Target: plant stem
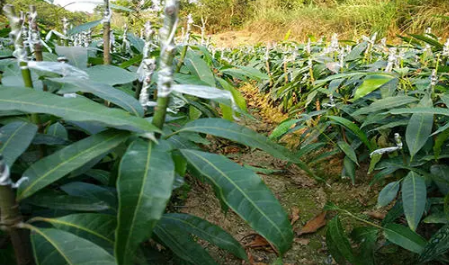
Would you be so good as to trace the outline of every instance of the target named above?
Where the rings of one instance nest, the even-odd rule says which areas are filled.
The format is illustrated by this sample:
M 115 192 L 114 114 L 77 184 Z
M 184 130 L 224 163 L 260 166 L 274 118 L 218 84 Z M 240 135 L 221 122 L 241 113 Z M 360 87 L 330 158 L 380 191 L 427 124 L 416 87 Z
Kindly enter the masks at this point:
M 176 69 L 176 73 L 179 73 L 184 62 L 188 48 L 188 44 L 186 44 L 183 48 L 181 54 L 180 60 L 178 62 Z
M 19 207 L 16 201 L 15 194 L 11 185 L 6 183 L 2 183 L 6 185 L 0 184 L 0 210 L 1 216 L 0 221 L 2 230 L 6 231 L 9 235 L 14 249 L 16 260 L 18 265 L 25 265 L 32 264 L 33 261 L 30 249 L 28 238 L 26 231 L 17 229 L 17 225 L 21 223 L 23 219 L 20 212 Z M 1 155 L 0 156 L 0 178 L 8 181 L 9 177 L 9 170 Z
M 104 14 L 103 29 L 103 43 L 104 41 L 103 48 L 103 60 L 105 65 L 109 65 L 111 64 L 111 60 L 110 49 L 111 49 L 110 44 L 110 13 L 109 0 L 104 0 L 105 8 Z
M 34 47 L 34 54 L 37 62 L 38 61 L 43 61 L 42 47 L 40 43 L 40 40 L 38 26 L 36 21 L 37 13 L 36 8 L 34 5 L 30 5 L 30 13 L 31 21 L 30 19 L 31 34 L 35 36 L 30 36 L 30 37 L 34 42 L 35 40 Z
M 173 67 L 172 67 L 176 46 L 174 40 L 178 19 L 179 5 L 179 0 L 167 0 L 164 9 L 164 24 L 160 31 L 161 54 L 160 61 L 158 85 L 158 94 L 157 105 L 153 119 L 153 124 L 162 130 L 164 124 L 167 110 L 170 100 L 170 94 L 173 81 Z

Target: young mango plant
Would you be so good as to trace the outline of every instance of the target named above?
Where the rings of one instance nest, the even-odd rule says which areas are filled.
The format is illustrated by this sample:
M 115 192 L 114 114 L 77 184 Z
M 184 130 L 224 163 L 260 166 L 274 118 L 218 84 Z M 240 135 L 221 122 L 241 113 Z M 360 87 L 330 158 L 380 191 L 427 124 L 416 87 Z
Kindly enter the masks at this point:
M 143 55 L 141 81 L 128 64 L 128 70 L 113 65 L 120 62 L 112 51 L 110 59 L 111 65 L 88 67 L 87 52 L 81 47 L 56 47 L 61 62 L 38 62 L 31 60 L 22 38 L 23 18 L 16 15 L 12 6 L 6 6 L 5 11 L 11 22 L 11 32 L 16 60 L 1 60 L 3 76 L 0 88 L 0 154 L 0 203 L 2 248 L 0 258 L 2 264 L 117 264 L 122 265 L 167 263 L 157 249 L 161 244 L 180 261 L 190 264 L 217 264 L 216 260 L 196 242 L 195 238 L 206 240 L 242 259 L 247 259 L 246 252 L 234 238 L 221 228 L 195 216 L 166 211 L 171 195 L 187 173 L 212 186 L 223 205 L 237 214 L 266 239 L 283 255 L 291 246 L 293 238 L 292 228 L 285 211 L 257 174 L 222 156 L 202 151 L 196 143 L 205 134 L 221 137 L 263 150 L 277 157 L 295 162 L 297 158 L 283 147 L 252 131 L 228 120 L 217 118 L 198 118 L 204 115 L 185 111 L 185 103 L 205 112 L 216 109 L 207 100 L 212 99 L 225 106 L 231 107 L 231 113 L 237 115 L 238 110 L 231 92 L 216 88 L 216 81 L 224 89 L 234 90 L 229 82 L 212 75 L 211 87 L 180 84 L 179 80 L 205 80 L 196 62 L 202 62 L 192 53 L 181 67 L 179 76 L 174 71 L 177 48 L 174 41 L 178 21 L 179 1 L 167 0 L 163 12 L 164 21 L 159 33 L 159 49 L 155 49 L 148 31 Z M 140 102 L 132 96 L 137 94 L 157 100 L 156 105 L 143 97 Z M 170 102 L 180 98 L 185 102 L 177 110 Z M 55 58 L 54 54 L 44 53 L 44 58 Z M 146 93 L 135 93 L 139 87 Z

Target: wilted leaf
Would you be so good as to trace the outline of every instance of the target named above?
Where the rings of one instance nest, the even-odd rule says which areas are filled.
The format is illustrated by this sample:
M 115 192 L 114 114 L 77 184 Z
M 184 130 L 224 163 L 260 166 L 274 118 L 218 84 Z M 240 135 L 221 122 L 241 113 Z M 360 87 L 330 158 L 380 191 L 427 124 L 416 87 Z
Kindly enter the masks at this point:
M 323 211 L 323 212 L 316 216 L 312 219 L 307 222 L 302 229 L 298 232 L 298 236 L 305 234 L 313 233 L 315 232 L 326 225 L 326 216 L 327 212 L 325 211 Z

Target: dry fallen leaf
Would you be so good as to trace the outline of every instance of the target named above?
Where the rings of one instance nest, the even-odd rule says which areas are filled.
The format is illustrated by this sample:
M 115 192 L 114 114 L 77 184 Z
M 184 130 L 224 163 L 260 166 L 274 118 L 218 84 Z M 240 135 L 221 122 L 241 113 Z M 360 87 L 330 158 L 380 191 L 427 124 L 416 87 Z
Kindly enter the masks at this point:
M 307 222 L 298 233 L 298 236 L 305 234 L 313 233 L 315 232 L 322 227 L 326 225 L 326 211 L 323 211 L 323 212 L 316 216 L 312 219 Z
M 291 211 L 290 220 L 292 226 L 298 219 L 299 221 L 299 213 L 300 211 L 298 207 L 295 206 L 291 208 Z
M 299 244 L 304 246 L 309 244 L 310 243 L 310 239 L 306 238 L 295 238 L 294 241 Z
M 230 154 L 239 153 L 241 149 L 239 147 L 233 146 L 226 146 L 224 149 L 224 153 L 226 154 Z
M 366 214 L 370 217 L 375 219 L 382 220 L 385 218 L 386 214 L 381 212 L 373 211 L 371 212 L 367 212 Z
M 269 247 L 270 245 L 268 241 L 266 239 L 259 235 L 255 235 L 253 240 L 249 243 L 244 246 L 246 249 L 246 247 L 253 248 Z

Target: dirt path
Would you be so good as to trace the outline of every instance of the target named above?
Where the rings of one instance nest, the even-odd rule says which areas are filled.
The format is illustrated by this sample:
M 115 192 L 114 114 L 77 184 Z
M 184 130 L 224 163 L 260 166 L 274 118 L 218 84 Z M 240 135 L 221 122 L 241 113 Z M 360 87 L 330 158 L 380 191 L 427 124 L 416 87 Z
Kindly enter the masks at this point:
M 354 186 L 339 177 L 341 170 L 341 158 L 337 157 L 330 161 L 325 161 L 316 165 L 321 177 L 327 180 L 327 185 L 316 182 L 295 166 L 289 166 L 285 163 L 259 150 L 255 151 L 229 141 L 213 141 L 211 149 L 228 157 L 237 163 L 276 172 L 271 174 L 267 172 L 258 174 L 279 200 L 286 211 L 290 214 L 294 211 L 299 211 L 299 219 L 294 224 L 295 231 L 299 231 L 306 222 L 322 212 L 326 202 L 332 202 L 345 209 L 357 214 L 364 214 L 373 210 L 376 203 L 376 189 L 370 189 L 367 184 L 366 169 L 362 169 L 358 174 L 358 183 Z M 224 214 L 210 187 L 201 185 L 194 185 L 188 195 L 182 211 L 205 219 L 224 228 L 244 245 L 250 243 L 252 239 L 248 236 L 255 232 L 232 211 Z M 315 233 L 295 237 L 292 249 L 285 256 L 283 263 L 300 265 L 315 264 L 332 264 L 325 242 L 325 227 Z M 259 109 L 266 105 L 257 93 L 248 89 L 243 91 L 248 100 L 251 114 L 258 120 L 256 121 L 245 119 L 241 123 L 266 136 L 283 117 L 282 114 L 274 115 L 275 109 Z M 258 249 L 247 248 L 254 260 L 253 264 L 261 265 L 270 263 L 276 260 L 276 254 L 268 248 Z M 204 246 L 208 249 L 219 264 L 229 265 L 243 264 L 231 255 L 205 243 Z M 274 117 L 279 120 L 275 121 L 267 117 Z M 328 214 L 328 220 L 332 214 Z

